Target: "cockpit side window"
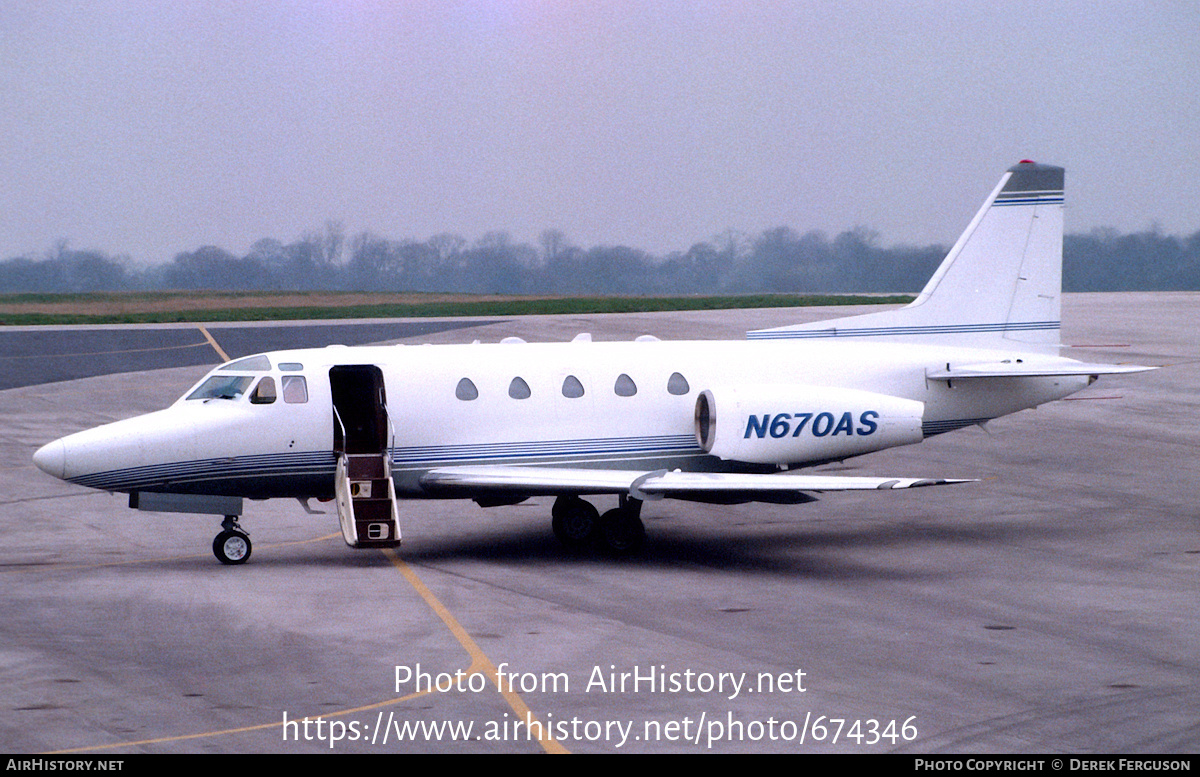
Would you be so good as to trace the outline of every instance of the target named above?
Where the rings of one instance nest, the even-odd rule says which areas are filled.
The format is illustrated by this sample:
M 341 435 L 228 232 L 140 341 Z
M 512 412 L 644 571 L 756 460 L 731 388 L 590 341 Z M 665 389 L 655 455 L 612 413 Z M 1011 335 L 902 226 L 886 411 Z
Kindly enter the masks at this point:
M 308 397 L 307 386 L 305 377 L 296 375 L 284 375 L 281 379 L 283 402 L 290 404 L 300 404 L 308 402 Z
M 252 376 L 232 376 L 212 375 L 191 393 L 187 396 L 187 400 L 227 399 L 234 399 L 244 394 L 253 380 Z
M 262 378 L 251 393 L 250 400 L 252 404 L 269 404 L 274 403 L 277 397 L 274 377 L 267 376 Z

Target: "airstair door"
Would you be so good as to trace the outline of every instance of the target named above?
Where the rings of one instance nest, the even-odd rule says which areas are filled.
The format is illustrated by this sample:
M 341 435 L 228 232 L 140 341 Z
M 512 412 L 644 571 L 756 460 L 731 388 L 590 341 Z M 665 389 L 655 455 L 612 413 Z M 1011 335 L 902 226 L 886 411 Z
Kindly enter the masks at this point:
M 345 542 L 354 548 L 394 547 L 400 544 L 401 537 L 395 488 L 392 480 L 389 447 L 391 425 L 387 410 L 386 394 L 382 372 L 376 365 L 338 365 L 329 370 L 334 421 L 333 438 L 338 460 L 335 478 L 335 490 L 340 524 Z

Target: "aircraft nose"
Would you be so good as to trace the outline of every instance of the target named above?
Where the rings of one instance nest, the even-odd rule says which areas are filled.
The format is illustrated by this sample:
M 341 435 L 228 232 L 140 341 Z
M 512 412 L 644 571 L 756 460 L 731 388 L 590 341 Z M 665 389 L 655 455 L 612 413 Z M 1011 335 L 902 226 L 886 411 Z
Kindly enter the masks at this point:
M 33 460 L 37 467 L 48 474 L 60 479 L 64 478 L 65 470 L 65 447 L 63 441 L 59 439 L 47 444 L 35 452 Z

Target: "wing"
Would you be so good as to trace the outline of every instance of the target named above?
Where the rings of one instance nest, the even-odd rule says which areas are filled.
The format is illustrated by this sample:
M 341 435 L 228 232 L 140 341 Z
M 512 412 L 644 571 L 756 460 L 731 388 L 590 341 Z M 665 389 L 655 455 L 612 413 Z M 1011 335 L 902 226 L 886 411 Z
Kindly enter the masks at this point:
M 1051 361 L 1016 359 L 1002 362 L 974 363 L 959 365 L 947 364 L 944 370 L 929 370 L 926 375 L 929 379 L 946 380 L 980 378 L 1021 377 L 1092 376 L 1134 373 L 1152 370 L 1158 368 L 1135 365 L 1119 365 L 1084 363 L 1066 359 Z
M 427 472 L 421 479 L 422 487 L 445 496 L 508 493 L 528 495 L 595 494 L 607 493 L 626 494 L 640 500 L 653 500 L 667 497 L 697 501 L 728 503 L 751 501 L 790 502 L 814 501 L 810 494 L 830 491 L 899 489 L 970 482 L 966 480 L 916 478 L 851 477 L 823 475 L 719 473 L 671 471 L 603 470 L 493 465 L 440 468 Z

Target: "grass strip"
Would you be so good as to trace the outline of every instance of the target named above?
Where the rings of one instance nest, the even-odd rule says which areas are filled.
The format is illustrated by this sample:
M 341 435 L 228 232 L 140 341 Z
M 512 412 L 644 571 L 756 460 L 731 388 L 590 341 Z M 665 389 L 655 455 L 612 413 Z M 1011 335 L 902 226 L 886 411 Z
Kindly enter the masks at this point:
M 748 295 L 744 296 L 668 297 L 597 297 L 525 298 L 338 305 L 327 304 L 256 307 L 220 307 L 166 311 L 131 311 L 104 314 L 24 312 L 0 313 L 0 325 L 58 325 L 81 324 L 232 322 L 276 320 L 401 318 L 422 317 L 470 317 L 616 313 L 881 304 L 906 304 L 914 298 L 906 295 L 875 296 L 855 295 Z M 112 299 L 111 295 L 2 295 L 0 304 L 62 304 L 74 301 L 83 304 L 97 298 Z M 127 297 L 119 297 L 122 303 L 137 302 Z M 147 299 L 162 299 L 162 295 L 146 295 Z

